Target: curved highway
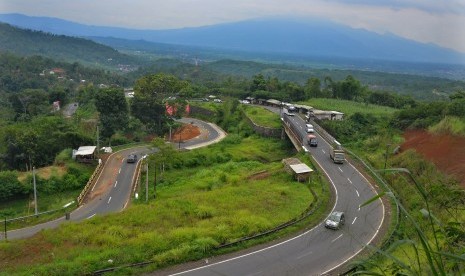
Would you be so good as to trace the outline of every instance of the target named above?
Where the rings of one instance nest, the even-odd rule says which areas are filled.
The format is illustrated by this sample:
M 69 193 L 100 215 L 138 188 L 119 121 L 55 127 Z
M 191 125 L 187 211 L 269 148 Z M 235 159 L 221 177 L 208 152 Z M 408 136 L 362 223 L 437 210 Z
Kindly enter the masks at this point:
M 333 210 L 343 211 L 346 216 L 346 224 L 339 230 L 330 230 L 325 228 L 323 222 L 312 229 L 300 235 L 285 241 L 257 251 L 215 263 L 210 263 L 200 267 L 177 273 L 172 275 L 308 275 L 315 275 L 330 274 L 336 269 L 350 260 L 361 251 L 374 239 L 383 223 L 384 217 L 384 207 L 382 201 L 378 200 L 367 206 L 360 208 L 359 206 L 377 194 L 373 187 L 356 168 L 347 162 L 341 165 L 334 164 L 329 157 L 329 145 L 319 134 L 315 133 L 319 140 L 318 146 L 311 148 L 307 145 L 303 145 L 321 167 L 333 186 L 336 198 Z M 298 132 L 298 136 L 306 137 L 305 122 L 298 116 L 292 116 L 282 115 L 288 117 L 283 119 L 289 122 Z
M 137 147 L 116 152 L 109 157 L 103 169 L 94 186 L 89 193 L 87 203 L 70 213 L 70 221 L 78 221 L 91 218 L 97 215 L 101 215 L 109 213 L 122 211 L 126 206 L 130 199 L 133 180 L 135 176 L 136 163 L 126 163 L 128 154 L 137 154 L 139 160 L 143 155 L 155 151 L 146 147 Z M 194 119 L 181 119 L 182 122 L 194 124 L 203 130 L 201 136 L 179 144 L 183 148 L 193 148 L 210 144 L 218 141 L 224 137 L 222 130 L 209 123 Z M 13 230 L 7 232 L 8 239 L 26 238 L 31 236 L 44 229 L 54 228 L 67 221 L 64 217 L 58 219 L 30 227 Z M 0 239 L 4 239 L 3 235 Z

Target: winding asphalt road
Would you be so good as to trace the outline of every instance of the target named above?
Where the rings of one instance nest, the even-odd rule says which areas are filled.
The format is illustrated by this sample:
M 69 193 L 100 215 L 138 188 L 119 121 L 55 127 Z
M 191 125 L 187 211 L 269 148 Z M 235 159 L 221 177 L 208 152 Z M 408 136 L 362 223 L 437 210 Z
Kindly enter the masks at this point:
M 371 242 L 379 232 L 384 220 L 384 207 L 382 201 L 378 200 L 362 208 L 358 207 L 377 194 L 373 187 L 355 167 L 347 162 L 342 165 L 334 164 L 329 157 L 329 144 L 316 132 L 319 142 L 318 147 L 311 149 L 303 138 L 303 145 L 321 167 L 333 186 L 336 198 L 333 210 L 343 211 L 346 215 L 346 224 L 339 230 L 334 231 L 325 228 L 323 222 L 312 229 L 300 235 L 285 241 L 257 251 L 215 263 L 210 263 L 200 267 L 176 273 L 171 275 L 200 275 L 204 276 L 213 275 L 317 275 L 332 274 L 337 268 L 346 263 L 363 250 L 365 246 Z M 283 120 L 290 123 L 301 137 L 306 137 L 305 122 L 298 116 L 284 116 Z M 273 110 L 279 113 L 279 109 Z
M 95 216 L 122 211 L 127 205 L 130 199 L 132 188 L 133 178 L 135 177 L 136 163 L 127 163 L 126 161 L 128 154 L 137 154 L 139 158 L 144 155 L 155 151 L 147 147 L 137 147 L 116 152 L 109 157 L 102 171 L 95 184 L 89 193 L 87 203 L 74 210 L 70 215 L 70 221 L 79 221 L 91 218 Z M 191 149 L 207 145 L 218 141 L 225 137 L 225 133 L 215 125 L 191 118 L 179 120 L 185 123 L 189 123 L 194 124 L 201 129 L 201 135 L 193 139 L 183 142 L 179 144 L 181 148 Z M 7 236 L 9 240 L 29 237 L 44 229 L 56 228 L 61 224 L 67 221 L 64 216 L 58 219 L 30 227 L 13 230 L 7 232 Z M 2 234 L 0 240 L 4 239 Z

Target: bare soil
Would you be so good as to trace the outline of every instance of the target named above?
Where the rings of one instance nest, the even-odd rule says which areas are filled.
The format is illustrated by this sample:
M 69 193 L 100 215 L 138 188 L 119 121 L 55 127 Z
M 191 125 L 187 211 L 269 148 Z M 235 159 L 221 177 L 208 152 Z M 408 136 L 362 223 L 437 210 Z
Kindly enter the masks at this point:
M 200 135 L 201 133 L 200 129 L 196 126 L 191 124 L 184 124 L 184 125 L 177 129 L 172 133 L 172 137 L 171 142 L 179 142 L 179 140 L 184 141 L 186 141 L 194 138 Z M 169 140 L 168 134 L 165 140 Z
M 422 155 L 428 160 L 432 162 L 442 171 L 449 175 L 455 176 L 461 184 L 461 186 L 465 188 L 465 137 L 442 134 L 432 134 L 424 130 L 409 130 L 404 133 L 405 143 L 400 147 L 404 150 L 412 148 Z

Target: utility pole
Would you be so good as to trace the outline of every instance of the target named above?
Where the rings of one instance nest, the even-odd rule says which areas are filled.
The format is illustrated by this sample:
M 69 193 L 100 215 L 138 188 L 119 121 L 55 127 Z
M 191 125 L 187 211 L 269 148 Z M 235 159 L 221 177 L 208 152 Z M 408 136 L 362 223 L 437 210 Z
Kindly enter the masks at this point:
M 384 168 L 385 170 L 387 166 L 388 152 L 389 148 L 391 144 L 387 144 L 386 146 L 385 159 Z
M 148 202 L 148 160 L 146 160 L 146 202 Z
M 156 198 L 156 170 L 157 172 L 156 167 L 156 161 L 154 161 L 154 198 Z
M 38 214 L 38 206 L 37 199 L 36 182 L 35 171 L 35 167 L 33 167 L 33 181 L 34 195 L 34 199 L 35 213 L 36 217 Z
M 96 127 L 97 129 L 97 133 L 96 137 L 97 139 L 96 143 L 97 147 L 97 153 L 99 154 L 100 147 L 99 146 L 99 131 L 98 122 Z

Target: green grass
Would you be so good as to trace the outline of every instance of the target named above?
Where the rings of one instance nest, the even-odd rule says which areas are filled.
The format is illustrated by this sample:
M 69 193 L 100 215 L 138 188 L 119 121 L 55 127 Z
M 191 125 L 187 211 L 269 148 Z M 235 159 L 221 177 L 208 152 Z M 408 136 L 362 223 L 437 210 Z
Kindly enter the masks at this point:
M 222 103 L 206 102 L 191 102 L 190 104 L 194 106 L 197 106 L 214 112 L 218 112 L 217 111 L 222 105 Z
M 366 113 L 379 116 L 383 116 L 390 115 L 398 110 L 390 107 L 374 105 L 345 100 L 324 98 L 314 98 L 304 102 L 300 102 L 300 104 L 308 105 L 321 110 L 336 111 L 341 112 L 348 116 L 352 115 L 357 112 L 362 113 Z
M 428 130 L 433 133 L 438 134 L 449 134 L 456 135 L 465 136 L 465 120 L 461 118 L 457 117 L 449 116 L 447 116 L 443 119 L 437 124 L 429 128 Z
M 244 111 L 248 118 L 249 118 L 256 124 L 264 127 L 273 128 L 281 128 L 281 122 L 279 114 L 274 113 L 270 111 L 263 107 L 253 106 L 244 106 Z
M 53 210 L 62 209 L 65 204 L 75 201 L 75 203 L 64 210 L 57 211 L 52 213 L 39 215 L 38 217 L 33 216 L 28 218 L 14 221 L 7 223 L 7 229 L 11 230 L 29 226 L 52 220 L 61 216 L 64 216 L 65 212 L 73 210 L 76 206 L 76 200 L 82 189 L 78 189 L 80 190 L 68 191 L 50 195 L 38 193 L 37 197 L 38 205 L 38 212 L 40 213 Z M 33 198 L 31 194 L 31 198 L 27 198 L 6 202 L 0 203 L 0 220 L 5 218 L 10 219 L 27 216 L 34 215 L 35 210 L 33 204 L 32 206 Z
M 224 251 L 214 251 L 215 246 L 258 233 L 300 216 L 308 207 L 316 201 L 306 184 L 296 182 L 283 168 L 281 159 L 289 156 L 288 148 L 280 140 L 262 139 L 255 137 L 242 138 L 233 136 L 214 146 L 180 154 L 183 158 L 198 158 L 203 155 L 201 159 L 209 164 L 194 167 L 166 170 L 157 186 L 155 201 L 153 197 L 153 183 L 150 184 L 150 201 L 146 203 L 143 193 L 124 212 L 97 217 L 78 223 L 67 223 L 56 229 L 43 231 L 30 239 L 0 243 L 0 265 L 2 269 L 1 275 L 15 275 L 84 274 L 109 267 L 150 260 L 155 263 L 146 269 L 155 269 L 174 264 L 207 257 Z M 315 221 L 319 221 L 326 211 L 319 210 L 303 223 L 285 230 L 283 233 L 288 233 Z M 324 191 L 321 180 L 318 176 L 311 184 L 321 195 L 320 201 L 329 199 L 328 190 Z M 210 158 L 218 154 L 231 154 L 231 160 L 219 163 Z M 239 248 L 259 242 L 260 240 L 243 243 Z M 124 270 L 123 274 L 136 272 Z M 264 237 L 261 242 L 273 237 Z M 153 179 L 153 172 L 148 179 Z M 226 250 L 239 249 L 235 247 Z
M 38 213 L 48 212 L 53 210 L 62 209 L 65 204 L 75 201 L 83 188 L 52 193 L 42 192 L 39 187 L 37 194 L 38 208 Z M 0 220 L 7 218 L 8 220 L 21 217 L 29 216 L 35 214 L 35 208 L 33 204 L 33 195 L 32 193 L 27 196 L 13 200 L 0 202 Z M 67 173 L 69 168 L 77 170 L 83 174 L 87 174 L 91 175 L 95 167 L 85 164 L 78 163 L 68 158 L 64 166 L 50 166 L 36 169 L 36 177 L 47 180 L 53 177 L 57 179 L 56 185 L 61 185 L 64 183 L 60 182 Z M 65 213 L 73 210 L 77 205 L 74 203 L 66 208 L 66 210 L 61 210 L 37 216 L 28 217 L 27 219 L 15 220 L 7 223 L 7 229 L 10 230 L 34 225 L 58 218 L 65 215 Z M 23 182 L 31 180 L 31 172 L 23 172 L 18 174 L 18 179 Z M 83 187 L 86 183 L 82 182 Z

